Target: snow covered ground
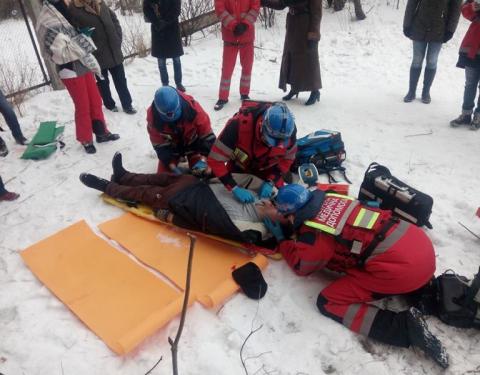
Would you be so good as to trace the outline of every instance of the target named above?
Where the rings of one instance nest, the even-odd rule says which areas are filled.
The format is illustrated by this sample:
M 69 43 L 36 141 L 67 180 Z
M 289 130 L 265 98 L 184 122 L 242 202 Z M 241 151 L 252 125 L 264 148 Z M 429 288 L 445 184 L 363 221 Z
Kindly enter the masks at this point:
M 368 18 L 361 22 L 352 21 L 348 9 L 338 14 L 326 9 L 323 20 L 320 56 L 324 88 L 319 106 L 303 107 L 306 94 L 288 104 L 296 116 L 300 136 L 321 127 L 341 131 L 347 147 L 347 171 L 352 182 L 351 193 L 356 195 L 366 168 L 373 160 L 387 165 L 395 175 L 433 196 L 435 203 L 431 220 L 435 230 L 428 231 L 437 251 L 437 274 L 451 268 L 471 278 L 480 264 L 479 243 L 456 222 L 460 221 L 479 233 L 480 220 L 473 215 L 480 204 L 480 132 L 450 128 L 447 123 L 460 113 L 464 81 L 463 70 L 455 68 L 458 47 L 468 25 L 462 18 L 457 33 L 441 52 L 437 78 L 432 89 L 432 104 L 425 105 L 418 101 L 406 105 L 401 100 L 407 89 L 411 42 L 402 35 L 403 0 L 399 10 L 382 0 L 366 0 Z M 11 203 L 0 203 L 0 372 L 6 375 L 101 374 L 145 374 L 162 355 L 163 359 L 152 374 L 171 374 L 171 358 L 167 337 L 175 335 L 179 319 L 173 321 L 124 358 L 116 356 L 32 275 L 20 259 L 19 251 L 83 218 L 94 226 L 121 213 L 118 209 L 105 205 L 94 192 L 82 186 L 77 177 L 83 171 L 106 177 L 110 175 L 110 161 L 115 151 L 123 152 L 126 168 L 150 173 L 156 169 L 156 157 L 149 143 L 145 127 L 145 112 L 160 81 L 156 61 L 150 57 L 135 60 L 127 66 L 127 75 L 138 113 L 135 117 L 106 111 L 110 129 L 121 134 L 119 142 L 98 145 L 98 154 L 88 156 L 74 139 L 73 106 L 67 92 L 46 92 L 29 99 L 24 106 L 25 116 L 20 119 L 26 135 L 31 136 L 39 122 L 53 119 L 66 126 L 66 147 L 47 160 L 39 162 L 19 160 L 23 147 L 14 145 L 10 134 L 4 136 L 11 153 L 0 161 L 0 173 L 10 190 L 21 193 L 20 199 Z M 431 362 L 412 350 L 394 348 L 367 340 L 318 313 L 315 303 L 317 295 L 331 278 L 323 273 L 303 279 L 295 276 L 283 262 L 272 262 L 264 274 L 270 288 L 259 304 L 239 293 L 219 308 L 209 311 L 197 304 L 190 308 L 180 344 L 179 363 L 181 374 L 244 374 L 239 357 L 240 347 L 252 328 L 264 325 L 248 342 L 245 349 L 249 374 L 295 375 L 342 374 L 435 374 L 441 371 Z M 219 35 L 211 34 L 206 39 L 197 39 L 182 60 L 186 87 L 210 113 L 215 130 L 219 131 L 240 104 L 238 91 L 239 70 L 234 76 L 230 103 L 221 113 L 211 110 L 217 97 L 221 60 L 221 43 Z M 252 86 L 252 97 L 277 101 L 282 95 L 277 86 L 284 31 L 284 14 L 277 13 L 278 25 L 272 30 L 259 30 Z M 480 373 L 479 331 L 456 329 L 430 317 L 427 322 L 449 350 L 451 365 L 447 374 Z

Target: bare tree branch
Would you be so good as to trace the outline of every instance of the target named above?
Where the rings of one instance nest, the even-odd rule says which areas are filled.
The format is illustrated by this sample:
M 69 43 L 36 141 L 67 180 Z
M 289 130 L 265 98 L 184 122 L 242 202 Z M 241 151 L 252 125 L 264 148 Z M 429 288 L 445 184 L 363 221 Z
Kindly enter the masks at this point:
M 161 356 L 160 358 L 150 370 L 145 373 L 145 375 L 149 375 L 156 367 L 162 360 L 164 358 Z
M 186 284 L 184 298 L 179 327 L 174 341 L 169 336 L 168 341 L 171 346 L 172 358 L 173 374 L 178 375 L 178 365 L 177 360 L 178 344 L 182 333 L 185 320 L 189 297 L 190 292 L 190 288 L 192 268 L 194 249 L 196 241 L 196 236 L 189 233 L 186 234 L 190 237 L 190 247 L 188 260 L 186 280 Z

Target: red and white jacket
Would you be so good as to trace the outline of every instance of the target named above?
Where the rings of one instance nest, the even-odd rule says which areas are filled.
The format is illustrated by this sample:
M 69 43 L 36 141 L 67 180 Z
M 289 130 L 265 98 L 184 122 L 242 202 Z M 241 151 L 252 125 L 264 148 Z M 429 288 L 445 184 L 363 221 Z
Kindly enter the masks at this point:
M 475 12 L 473 6 L 473 2 L 466 2 L 462 7 L 462 14 L 467 20 L 471 21 L 469 28 L 466 33 L 461 44 L 460 53 L 466 53 L 469 59 L 475 59 L 476 55 L 480 54 L 480 12 Z
M 229 120 L 213 145 L 208 157 L 207 162 L 213 173 L 230 190 L 237 185 L 231 174 L 232 172 L 249 173 L 265 180 L 271 180 L 278 188 L 284 185 L 283 175 L 288 172 L 295 159 L 297 149 L 296 142 L 296 129 L 285 147 L 269 147 L 261 140 L 261 131 L 263 116 L 267 106 L 261 106 L 252 111 L 242 109 Z
M 365 206 L 355 199 L 335 194 L 327 194 L 322 202 L 320 193 L 314 193 L 313 199 L 304 210 L 308 211 L 309 220 L 299 219 L 296 240 L 288 240 L 280 242 L 277 249 L 283 256 L 293 271 L 299 275 L 307 275 L 323 268 L 339 272 L 346 272 L 359 267 L 359 260 L 376 236 L 380 234 L 391 219 L 391 211 Z M 384 270 L 386 274 L 402 264 L 402 259 L 416 253 L 425 252 L 432 255 L 430 264 L 424 266 L 431 269 L 432 275 L 435 269 L 434 252 L 431 242 L 421 229 L 404 221 L 400 220 L 390 224 L 384 236 L 384 240 L 379 242 L 371 254 L 366 260 L 367 265 L 374 260 L 375 267 Z M 412 269 L 412 273 L 417 271 Z
M 255 36 L 255 27 L 254 25 L 259 14 L 260 6 L 260 0 L 215 0 L 215 11 L 222 24 L 222 38 L 225 42 L 237 44 L 242 44 L 253 43 Z M 248 25 L 248 29 L 240 36 L 235 36 L 234 33 L 235 26 L 242 22 Z
M 153 103 L 147 110 L 147 128 L 152 145 L 157 153 L 159 160 L 166 165 L 177 160 L 179 156 L 193 156 L 188 160 L 193 164 L 201 158 L 206 158 L 215 139 L 215 136 L 211 127 L 210 119 L 208 115 L 201 106 L 192 96 L 179 92 L 181 97 L 182 113 L 181 117 L 176 122 L 172 123 L 162 121 Z

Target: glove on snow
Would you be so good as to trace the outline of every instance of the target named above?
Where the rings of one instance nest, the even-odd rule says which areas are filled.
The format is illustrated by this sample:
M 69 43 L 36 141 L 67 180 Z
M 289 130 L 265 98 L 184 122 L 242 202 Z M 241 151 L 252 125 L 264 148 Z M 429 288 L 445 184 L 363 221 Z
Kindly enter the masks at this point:
M 235 282 L 240 286 L 242 290 L 247 296 L 252 299 L 261 299 L 266 293 L 268 286 L 263 277 L 260 269 L 254 262 L 249 262 L 237 269 L 232 272 L 232 276 Z

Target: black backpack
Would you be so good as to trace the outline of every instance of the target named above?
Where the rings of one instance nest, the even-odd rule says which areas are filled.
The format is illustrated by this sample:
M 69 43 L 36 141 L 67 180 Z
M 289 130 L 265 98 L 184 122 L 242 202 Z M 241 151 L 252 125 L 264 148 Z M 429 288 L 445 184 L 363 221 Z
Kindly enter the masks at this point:
M 393 176 L 388 168 L 375 162 L 370 164 L 365 173 L 363 181 L 358 195 L 358 199 L 364 201 L 377 201 L 381 209 L 391 210 L 394 215 L 412 223 L 418 226 L 426 226 L 432 230 L 432 226 L 429 220 L 432 211 L 433 201 L 432 197 L 415 189 Z
M 435 279 L 437 294 L 436 298 L 437 302 L 437 315 L 440 320 L 449 325 L 461 328 L 475 328 L 480 329 L 480 268 L 479 271 L 471 282 L 464 276 L 460 276 L 452 272 L 446 272 Z

